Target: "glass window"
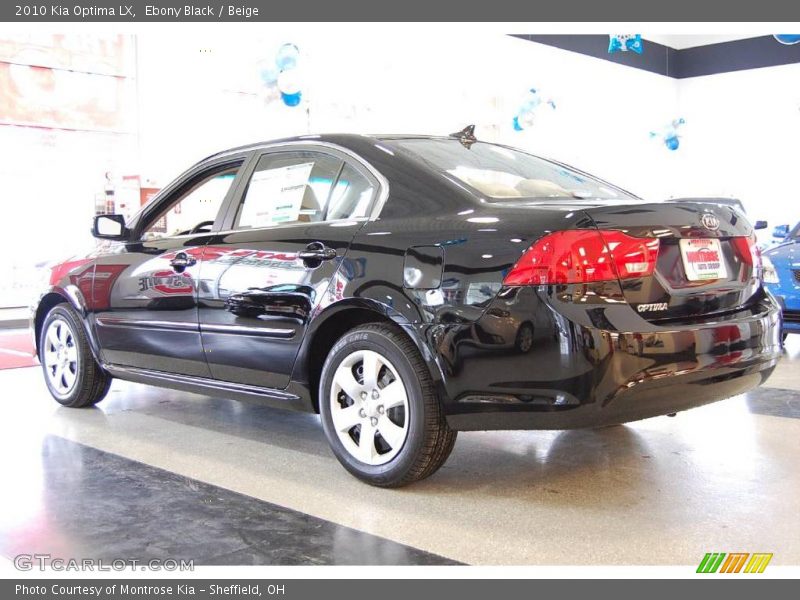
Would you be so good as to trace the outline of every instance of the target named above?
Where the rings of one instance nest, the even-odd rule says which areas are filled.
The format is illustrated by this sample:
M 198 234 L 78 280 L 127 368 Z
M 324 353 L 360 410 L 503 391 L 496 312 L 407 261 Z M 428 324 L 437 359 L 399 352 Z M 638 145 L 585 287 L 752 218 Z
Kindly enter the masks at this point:
M 236 221 L 236 228 L 252 228 L 295 223 L 323 221 L 330 192 L 342 166 L 342 161 L 329 155 L 311 152 L 267 153 L 261 157 L 249 182 Z
M 261 157 L 247 187 L 235 224 L 235 228 L 255 228 L 286 224 L 319 222 L 355 218 L 366 216 L 374 196 L 375 187 L 367 177 L 354 167 L 331 155 L 304 151 L 294 152 L 269 153 Z
M 408 139 L 392 140 L 392 144 L 424 161 L 436 170 L 447 173 L 491 199 L 506 200 L 516 198 L 528 199 L 549 198 L 593 198 L 610 199 L 615 198 L 636 199 L 623 190 L 557 163 L 551 162 L 523 152 L 495 144 L 477 142 L 467 147 L 455 139 Z
M 149 240 L 193 233 L 200 233 L 210 231 L 225 198 L 235 178 L 238 167 L 219 172 L 200 180 L 171 204 L 169 208 L 156 217 L 143 231 L 142 239 Z
M 374 186 L 366 177 L 349 164 L 345 164 L 331 196 L 325 220 L 345 219 L 366 216 L 374 194 Z

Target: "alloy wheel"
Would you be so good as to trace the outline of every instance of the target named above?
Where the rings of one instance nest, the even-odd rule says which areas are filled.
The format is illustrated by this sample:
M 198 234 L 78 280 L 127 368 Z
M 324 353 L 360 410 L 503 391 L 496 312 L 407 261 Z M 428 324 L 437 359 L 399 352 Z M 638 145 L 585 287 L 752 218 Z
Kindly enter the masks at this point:
M 44 339 L 43 358 L 46 374 L 53 389 L 60 395 L 68 395 L 73 389 L 76 383 L 78 374 L 78 352 L 74 333 L 68 323 L 61 319 L 55 319 L 49 325 Z
M 409 422 L 409 402 L 405 386 L 397 370 L 387 358 L 372 350 L 359 350 L 349 354 L 342 360 L 334 374 L 329 398 L 332 420 L 337 436 L 347 451 L 360 462 L 375 466 L 388 463 L 399 453 L 408 436 Z

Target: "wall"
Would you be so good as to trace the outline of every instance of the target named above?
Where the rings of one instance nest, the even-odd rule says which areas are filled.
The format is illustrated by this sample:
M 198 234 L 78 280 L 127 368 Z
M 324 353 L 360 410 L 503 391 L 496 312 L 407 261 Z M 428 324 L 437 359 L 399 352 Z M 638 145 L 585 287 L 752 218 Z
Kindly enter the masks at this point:
M 0 40 L 0 157 L 0 195 L 2 199 L 3 233 L 0 240 L 0 306 L 27 304 L 38 279 L 35 265 L 93 246 L 88 230 L 95 206 L 95 195 L 103 192 L 104 172 L 122 170 L 133 161 L 135 150 L 136 111 L 134 92 L 132 37 L 119 35 L 4 35 Z
M 687 79 L 679 81 L 679 113 L 687 119 L 685 142 L 677 156 L 675 193 L 731 196 L 741 198 L 752 219 L 767 219 L 771 226 L 783 223 L 797 223 L 800 219 L 800 187 L 797 180 L 798 154 L 795 145 L 800 137 L 800 64 L 787 65 Z
M 645 195 L 660 196 L 670 188 L 672 155 L 648 137 L 648 132 L 673 119 L 677 85 L 672 79 L 505 36 L 488 34 L 478 40 L 454 34 L 414 37 L 366 29 L 358 35 L 339 35 L 333 27 L 331 36 L 243 37 L 182 37 L 180 47 L 165 37 L 138 36 L 142 169 L 162 183 L 191 162 L 213 151 L 237 144 L 311 132 L 410 133 L 447 134 L 475 122 L 479 138 L 501 141 L 569 162 Z M 266 102 L 260 95 L 257 60 L 273 56 L 278 44 L 291 40 L 301 48 L 307 83 L 305 108 L 287 108 L 279 101 Z M 540 122 L 533 129 L 514 133 L 510 122 L 523 95 L 529 87 L 537 87 L 557 101 L 556 111 L 542 110 Z
M 573 164 L 650 199 L 684 196 L 730 196 L 742 198 L 753 218 L 766 218 L 773 224 L 799 218 L 792 176 L 796 156 L 791 147 L 800 129 L 800 64 L 678 80 L 507 36 L 489 35 L 476 39 L 455 34 L 399 36 L 377 28 L 343 36 L 332 27 L 330 35 L 181 37 L 181 45 L 166 37 L 139 36 L 142 170 L 162 183 L 193 161 L 223 147 L 289 135 L 338 131 L 431 133 L 446 134 L 476 122 L 478 137 L 510 144 Z M 279 101 L 265 101 L 258 77 L 258 59 L 269 58 L 281 42 L 294 41 L 303 52 L 307 83 L 305 109 L 284 107 Z M 556 111 L 541 110 L 536 126 L 524 132 L 513 132 L 510 121 L 522 95 L 528 87 L 537 87 L 557 102 Z M 685 117 L 680 150 L 672 152 L 648 134 L 678 117 Z

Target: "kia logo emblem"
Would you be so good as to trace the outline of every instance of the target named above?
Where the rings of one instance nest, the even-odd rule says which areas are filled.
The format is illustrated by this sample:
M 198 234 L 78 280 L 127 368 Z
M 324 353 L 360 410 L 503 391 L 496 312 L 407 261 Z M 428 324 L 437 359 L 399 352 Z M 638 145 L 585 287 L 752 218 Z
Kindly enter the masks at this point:
M 701 224 L 707 229 L 711 231 L 715 231 L 719 229 L 720 224 L 719 220 L 716 216 L 712 214 L 707 213 L 702 215 L 701 220 Z

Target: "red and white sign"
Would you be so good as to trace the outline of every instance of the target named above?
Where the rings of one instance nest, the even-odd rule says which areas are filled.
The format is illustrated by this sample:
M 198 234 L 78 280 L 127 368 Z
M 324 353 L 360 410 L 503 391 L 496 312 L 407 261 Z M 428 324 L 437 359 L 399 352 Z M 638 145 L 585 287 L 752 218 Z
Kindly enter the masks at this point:
M 681 239 L 679 243 L 683 264 L 688 281 L 714 280 L 727 278 L 727 271 L 719 240 L 714 238 L 708 239 Z

